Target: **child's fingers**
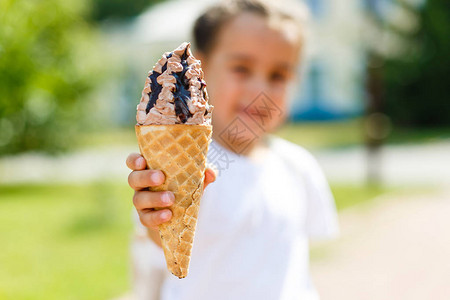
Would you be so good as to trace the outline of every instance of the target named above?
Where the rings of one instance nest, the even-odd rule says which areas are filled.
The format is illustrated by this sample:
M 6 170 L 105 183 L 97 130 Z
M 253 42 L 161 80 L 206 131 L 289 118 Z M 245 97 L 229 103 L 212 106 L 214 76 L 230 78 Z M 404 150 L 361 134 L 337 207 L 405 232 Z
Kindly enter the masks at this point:
M 162 210 L 154 211 L 146 210 L 142 210 L 138 211 L 139 217 L 142 224 L 146 227 L 152 228 L 156 228 L 159 225 L 170 220 L 172 216 L 172 212 L 168 209 L 164 209 Z
M 150 187 L 158 186 L 164 183 L 165 178 L 164 173 L 158 170 L 144 170 L 140 171 L 134 171 L 129 174 L 128 181 L 130 187 L 137 191 Z
M 213 169 L 209 168 L 206 168 L 205 172 L 204 187 L 205 188 L 211 183 L 215 181 L 216 179 L 216 173 Z
M 133 203 L 137 210 L 151 209 L 156 208 L 163 207 L 167 207 L 172 205 L 175 199 L 174 194 L 169 191 L 160 192 L 140 191 L 136 191 L 133 198 Z
M 127 157 L 126 162 L 128 168 L 134 171 L 140 170 L 144 170 L 146 167 L 146 163 L 144 158 L 138 153 L 132 153 Z

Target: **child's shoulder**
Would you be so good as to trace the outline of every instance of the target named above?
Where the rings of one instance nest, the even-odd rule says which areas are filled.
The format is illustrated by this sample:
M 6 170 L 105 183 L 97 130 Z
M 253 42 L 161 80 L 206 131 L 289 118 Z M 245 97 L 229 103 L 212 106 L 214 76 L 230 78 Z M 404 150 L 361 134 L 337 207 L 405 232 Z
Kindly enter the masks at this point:
M 269 138 L 269 143 L 271 150 L 281 154 L 285 156 L 293 156 L 297 158 L 298 159 L 303 159 L 301 158 L 315 160 L 312 154 L 307 150 L 303 147 L 299 145 L 279 137 L 271 135 Z
M 280 157 L 287 163 L 305 172 L 311 171 L 320 168 L 314 156 L 307 150 L 303 147 L 297 144 L 291 142 L 279 137 L 270 135 L 269 140 L 270 150 Z

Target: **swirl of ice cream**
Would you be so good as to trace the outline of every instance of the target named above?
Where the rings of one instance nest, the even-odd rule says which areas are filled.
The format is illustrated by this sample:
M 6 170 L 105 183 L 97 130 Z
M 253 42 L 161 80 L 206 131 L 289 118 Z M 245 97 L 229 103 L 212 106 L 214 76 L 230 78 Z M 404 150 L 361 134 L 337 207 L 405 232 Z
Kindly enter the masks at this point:
M 187 124 L 191 125 L 196 124 L 211 124 L 211 115 L 213 107 L 208 104 L 208 96 L 200 61 L 193 57 L 190 50 L 190 43 L 183 43 L 178 48 L 171 52 L 166 52 L 149 73 L 146 79 L 140 102 L 137 108 L 137 121 L 138 125 L 162 124 L 166 125 L 171 124 Z

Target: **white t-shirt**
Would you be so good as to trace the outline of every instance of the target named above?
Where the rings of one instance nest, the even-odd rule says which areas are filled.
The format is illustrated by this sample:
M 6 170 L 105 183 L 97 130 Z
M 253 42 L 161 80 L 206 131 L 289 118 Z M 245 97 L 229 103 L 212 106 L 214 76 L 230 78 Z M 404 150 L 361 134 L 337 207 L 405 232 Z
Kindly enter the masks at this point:
M 309 238 L 330 238 L 336 236 L 338 232 L 337 217 L 333 198 L 325 178 L 314 158 L 302 147 L 272 136 L 269 140 L 269 150 L 263 160 L 255 161 L 227 150 L 213 140 L 207 158 L 221 171 L 216 181 L 208 186 L 202 198 L 188 276 L 182 280 L 170 274 L 166 269 L 163 251 L 147 240 L 136 238 L 133 247 L 133 258 L 135 266 L 135 290 L 138 300 L 160 299 L 164 300 L 241 299 L 274 299 L 278 300 L 297 299 L 308 300 L 319 299 L 309 276 L 309 255 L 308 242 Z

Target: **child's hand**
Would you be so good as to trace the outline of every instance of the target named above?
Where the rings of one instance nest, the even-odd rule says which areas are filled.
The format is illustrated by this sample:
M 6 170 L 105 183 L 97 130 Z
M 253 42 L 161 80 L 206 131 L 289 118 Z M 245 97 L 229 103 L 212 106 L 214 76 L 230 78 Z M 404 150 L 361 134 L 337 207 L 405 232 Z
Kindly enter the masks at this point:
M 148 228 L 152 229 L 156 229 L 159 224 L 169 221 L 173 215 L 170 209 L 160 209 L 162 208 L 171 206 L 175 198 L 173 193 L 169 191 L 153 192 L 147 190 L 148 187 L 154 187 L 163 184 L 165 179 L 163 172 L 156 170 L 147 170 L 145 160 L 139 153 L 132 153 L 127 157 L 126 164 L 132 171 L 129 176 L 128 180 L 130 187 L 134 189 L 135 193 L 133 199 L 133 203 L 139 215 L 141 223 Z M 215 173 L 212 169 L 208 168 L 205 171 L 204 189 L 209 184 L 215 181 L 216 177 Z M 157 208 L 162 210 L 153 210 Z

